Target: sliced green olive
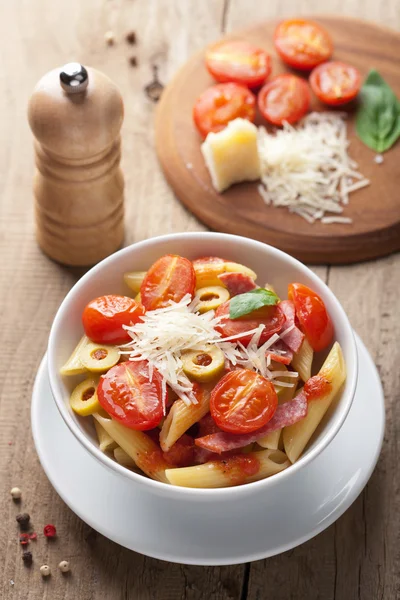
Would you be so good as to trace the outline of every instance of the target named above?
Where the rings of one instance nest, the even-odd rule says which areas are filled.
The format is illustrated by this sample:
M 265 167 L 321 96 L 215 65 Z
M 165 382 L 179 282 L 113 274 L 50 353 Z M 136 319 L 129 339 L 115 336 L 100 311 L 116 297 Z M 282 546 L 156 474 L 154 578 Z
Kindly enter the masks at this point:
M 89 371 L 96 372 L 104 372 L 117 364 L 120 358 L 120 354 L 118 349 L 116 346 L 95 344 L 96 343 L 89 343 L 81 350 L 80 357 L 82 363 Z
M 183 367 L 182 367 L 185 374 L 192 379 L 202 382 L 207 382 L 213 380 L 223 372 L 225 364 L 224 353 L 215 345 L 205 346 L 204 349 L 194 351 L 190 350 L 186 352 L 182 355 Z
M 196 307 L 196 310 L 201 313 L 206 312 L 210 310 L 215 310 L 222 304 L 231 298 L 227 289 L 221 286 L 207 286 L 209 287 L 204 287 L 196 291 L 195 298 L 199 300 L 199 302 Z
M 77 385 L 71 394 L 70 401 L 71 408 L 81 416 L 87 416 L 99 411 L 101 407 L 99 403 L 96 390 L 97 390 L 98 381 L 94 378 L 89 378 Z
M 134 271 L 132 272 L 128 272 L 124 274 L 124 280 L 131 290 L 133 290 L 136 294 L 140 292 L 140 287 L 146 273 L 145 271 Z
M 88 337 L 85 334 L 78 343 L 71 355 L 65 364 L 61 367 L 60 372 L 61 375 L 73 375 L 80 374 L 88 372 L 81 360 L 80 355 L 82 351 L 90 342 Z

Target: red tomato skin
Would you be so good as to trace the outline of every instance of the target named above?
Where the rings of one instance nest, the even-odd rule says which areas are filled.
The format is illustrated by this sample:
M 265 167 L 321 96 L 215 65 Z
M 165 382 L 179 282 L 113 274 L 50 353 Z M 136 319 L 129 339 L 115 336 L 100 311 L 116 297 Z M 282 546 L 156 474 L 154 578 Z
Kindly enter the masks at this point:
M 237 434 L 250 433 L 264 426 L 274 415 L 278 402 L 277 395 L 272 383 L 260 375 L 247 369 L 239 369 L 225 374 L 212 391 L 210 401 L 210 412 L 215 422 L 222 431 Z M 241 415 L 231 404 L 236 402 L 236 406 L 240 405 L 241 399 L 241 391 L 245 390 L 251 386 L 245 394 L 251 393 L 243 407 L 247 409 L 245 415 Z M 251 401 L 256 404 L 255 409 L 255 415 L 251 415 Z
M 131 298 L 123 296 L 112 295 L 98 297 L 87 304 L 83 312 L 82 319 L 85 334 L 94 342 L 100 344 L 122 344 L 130 341 L 132 337 L 123 329 L 122 325 L 129 325 L 137 323 L 145 312 L 143 307 Z
M 330 106 L 340 106 L 345 104 L 354 99 L 360 90 L 362 81 L 360 72 L 354 67 L 345 63 L 337 61 L 331 61 L 317 66 L 312 72 L 309 79 L 310 85 L 314 93 L 320 101 Z M 341 92 L 339 96 L 335 96 L 333 91 L 331 95 L 321 87 L 321 79 L 324 75 L 329 76 L 329 72 L 334 69 L 345 71 L 353 78 L 352 86 L 346 90 L 342 89 L 339 83 L 338 85 Z
M 147 361 L 126 361 L 111 368 L 108 372 L 101 376 L 97 390 L 99 402 L 104 410 L 114 419 L 129 428 L 143 431 L 153 429 L 160 423 L 163 415 L 163 405 L 167 398 L 162 398 L 162 379 L 160 374 L 154 369 L 151 383 L 149 379 Z
M 223 130 L 231 120 L 239 117 L 254 122 L 256 114 L 256 98 L 248 88 L 235 83 L 223 83 L 212 86 L 203 92 L 196 101 L 193 108 L 193 120 L 200 134 L 205 139 L 210 132 L 217 132 Z
M 192 262 L 185 258 L 177 255 L 165 255 L 156 261 L 147 272 L 144 278 L 140 289 L 141 301 L 146 310 L 153 310 L 167 306 L 169 301 L 179 302 L 187 293 L 193 297 L 195 289 L 196 277 Z
M 183 434 L 168 451 L 164 451 L 163 454 L 164 460 L 170 465 L 174 467 L 186 467 L 194 464 L 195 454 L 195 449 L 194 440 L 189 434 Z
M 285 321 L 285 317 L 281 308 L 277 305 L 265 307 L 238 319 L 233 320 L 229 318 L 230 304 L 229 300 L 217 308 L 215 316 L 224 318 L 218 324 L 215 329 L 221 333 L 223 337 L 230 337 L 234 335 L 238 335 L 247 331 L 255 329 L 261 324 L 265 324 L 265 327 L 261 335 L 259 345 L 261 345 L 271 337 L 274 333 L 278 333 L 282 328 Z M 251 339 L 254 334 L 249 334 L 249 336 L 239 338 L 241 343 L 246 346 L 250 343 Z
M 277 52 L 282 60 L 288 65 L 293 68 L 304 71 L 310 71 L 318 65 L 328 60 L 331 56 L 333 52 L 333 43 L 331 38 L 327 31 L 319 25 L 311 21 L 302 19 L 288 19 L 280 23 L 277 27 L 274 34 L 274 44 Z M 289 52 L 290 45 L 290 36 L 287 31 L 289 27 L 299 27 L 299 34 L 306 31 L 307 27 L 312 29 L 319 35 L 324 47 L 321 52 L 312 54 L 312 47 L 311 52 L 307 52 L 307 40 L 298 39 L 299 49 L 296 53 L 294 48 L 294 55 Z
M 288 298 L 294 302 L 297 317 L 300 325 L 314 351 L 318 352 L 329 346 L 333 339 L 334 333 L 333 324 L 322 299 L 312 290 L 303 284 L 297 283 L 293 283 L 288 285 Z
M 232 82 L 249 87 L 251 89 L 256 88 L 263 84 L 271 72 L 271 60 L 269 54 L 265 51 L 247 42 L 239 40 L 235 41 L 223 42 L 210 47 L 207 51 L 205 60 L 207 69 L 213 78 L 220 83 Z M 229 54 L 236 57 L 236 61 L 232 58 L 230 63 L 229 58 Z M 220 59 L 220 55 L 225 53 L 225 57 Z
M 276 77 L 267 83 L 260 91 L 258 97 L 258 108 L 263 117 L 269 122 L 277 126 L 281 126 L 285 121 L 292 125 L 300 120 L 308 111 L 310 106 L 311 98 L 309 87 L 306 81 L 292 74 L 284 74 Z M 288 100 L 293 106 L 291 112 L 289 108 L 285 113 L 281 104 L 281 114 L 275 114 L 273 111 L 273 106 L 270 99 L 270 94 L 275 93 L 280 89 L 284 90 L 289 85 L 296 86 L 291 96 L 288 96 Z

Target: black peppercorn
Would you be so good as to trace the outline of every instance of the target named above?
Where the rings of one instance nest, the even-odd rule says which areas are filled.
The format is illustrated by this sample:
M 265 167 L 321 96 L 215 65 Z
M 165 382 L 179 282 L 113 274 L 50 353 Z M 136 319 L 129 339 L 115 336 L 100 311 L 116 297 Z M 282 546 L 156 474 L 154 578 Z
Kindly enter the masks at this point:
M 22 529 L 26 529 L 29 525 L 30 519 L 30 515 L 27 513 L 21 513 L 16 516 L 16 520 L 19 524 L 21 528 Z
M 24 551 L 22 555 L 22 559 L 25 565 L 27 566 L 31 566 L 33 561 L 33 557 L 31 552 L 29 551 Z
M 136 35 L 134 31 L 131 31 L 126 34 L 125 38 L 128 44 L 135 45 L 137 41 Z

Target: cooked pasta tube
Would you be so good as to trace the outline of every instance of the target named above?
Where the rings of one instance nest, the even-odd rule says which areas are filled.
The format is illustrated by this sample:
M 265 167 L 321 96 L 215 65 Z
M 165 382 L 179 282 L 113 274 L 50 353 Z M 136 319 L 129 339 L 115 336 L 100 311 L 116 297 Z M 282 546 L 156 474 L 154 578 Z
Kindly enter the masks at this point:
M 233 486 L 256 481 L 273 475 L 285 469 L 291 464 L 285 453 L 278 450 L 263 450 L 261 451 L 248 453 L 228 458 L 224 460 L 213 461 L 197 466 L 169 469 L 165 472 L 168 480 L 171 484 L 183 487 L 200 488 L 217 488 Z
M 113 451 L 117 447 L 117 443 L 113 439 L 107 432 L 99 422 L 95 419 L 94 423 L 99 443 L 99 447 L 102 452 Z
M 137 466 L 152 479 L 168 483 L 167 479 L 164 471 L 171 466 L 164 460 L 161 450 L 151 438 L 143 432 L 131 429 L 110 418 L 106 418 L 97 413 L 92 414 L 98 423 L 100 423 L 110 436 L 134 461 Z
M 195 391 L 198 404 L 187 405 L 181 400 L 176 400 L 172 406 L 163 424 L 160 434 L 160 444 L 163 451 L 168 451 L 179 438 L 193 425 L 206 415 L 209 410 L 210 400 L 210 390 L 206 387 L 200 387 Z
M 257 442 L 261 447 L 269 449 L 274 450 L 278 449 L 279 445 L 280 437 L 281 437 L 282 429 L 278 429 L 265 435 L 264 437 L 259 439 Z
M 310 344 L 305 337 L 299 351 L 293 355 L 292 363 L 291 364 L 294 370 L 298 372 L 301 379 L 305 382 L 311 377 L 311 371 L 314 353 L 314 352 Z
M 297 380 L 296 382 L 291 378 L 285 377 L 281 377 L 282 381 L 285 381 L 291 383 L 296 383 L 291 387 L 276 387 L 278 398 L 278 403 L 282 404 L 288 401 L 292 400 L 295 394 L 297 385 Z M 267 434 L 263 437 L 257 440 L 257 443 L 262 447 L 270 449 L 278 449 L 281 436 L 282 429 L 278 429 Z M 279 368 L 283 369 L 285 365 L 279 365 Z
M 340 345 L 336 342 L 332 348 L 321 369 L 318 375 L 323 377 L 330 382 L 330 389 L 326 394 L 319 398 L 309 400 L 308 405 L 308 412 L 305 418 L 293 425 L 284 428 L 283 433 L 283 440 L 285 452 L 293 464 L 300 456 L 323 417 L 329 406 L 344 382 L 346 377 L 346 369 L 342 351 Z
M 61 367 L 60 372 L 61 375 L 73 375 L 87 373 L 87 369 L 83 364 L 81 360 L 81 353 L 83 349 L 87 346 L 90 341 L 88 337 L 85 334 L 80 340 L 65 364 Z
M 132 458 L 120 447 L 116 446 L 114 450 L 114 457 L 117 462 L 122 466 L 136 470 L 137 469 L 136 464 Z

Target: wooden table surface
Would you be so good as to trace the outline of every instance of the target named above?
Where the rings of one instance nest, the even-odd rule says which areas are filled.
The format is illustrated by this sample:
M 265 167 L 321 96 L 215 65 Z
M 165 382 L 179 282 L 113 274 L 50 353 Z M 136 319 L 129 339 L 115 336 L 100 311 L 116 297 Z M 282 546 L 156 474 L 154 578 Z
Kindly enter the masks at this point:
M 387 424 L 383 452 L 370 482 L 351 508 L 334 524 L 316 538 L 283 555 L 250 564 L 219 568 L 187 567 L 150 559 L 122 548 L 93 531 L 66 507 L 49 483 L 39 463 L 30 432 L 30 398 L 36 372 L 45 349 L 52 319 L 61 301 L 80 274 L 50 262 L 38 249 L 34 240 L 31 183 L 33 168 L 32 140 L 26 119 L 26 102 L 35 83 L 47 70 L 75 59 L 104 71 L 119 84 L 125 99 L 126 117 L 123 129 L 123 164 L 126 180 L 127 229 L 126 244 L 163 233 L 204 229 L 176 200 L 164 180 L 154 152 L 152 123 L 155 106 L 142 91 L 152 79 L 152 68 L 157 65 L 161 81 L 166 83 L 191 53 L 226 32 L 264 18 L 325 12 L 355 15 L 400 29 L 400 5 L 398 0 L 332 0 L 326 10 L 318 0 L 62 0 L 3 0 L 0 4 L 1 93 L 0 200 L 0 341 L 4 352 L 0 367 L 0 598 L 20 600 L 120 600 L 177 599 L 256 600 L 393 600 L 400 597 L 400 475 L 398 467 L 400 444 L 399 310 L 400 258 L 396 256 L 348 267 L 319 267 L 314 270 L 327 282 L 344 306 L 356 331 L 361 335 L 380 371 L 386 396 Z M 29 511 L 39 532 L 45 523 L 56 523 L 59 539 L 49 546 L 42 538 L 31 544 L 35 563 L 29 570 L 22 563 L 15 516 L 20 509 Z M 13 503 L 8 490 L 16 484 L 24 491 L 21 508 Z M 61 559 L 68 559 L 72 566 L 71 576 L 63 578 L 56 568 Z M 47 560 L 54 570 L 50 580 L 42 581 L 38 567 Z M 128 46 L 123 37 L 133 28 L 139 40 L 136 47 Z M 117 41 L 112 48 L 105 45 L 104 32 L 112 29 Z M 138 68 L 130 66 L 129 57 L 137 56 Z

